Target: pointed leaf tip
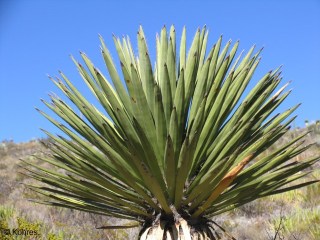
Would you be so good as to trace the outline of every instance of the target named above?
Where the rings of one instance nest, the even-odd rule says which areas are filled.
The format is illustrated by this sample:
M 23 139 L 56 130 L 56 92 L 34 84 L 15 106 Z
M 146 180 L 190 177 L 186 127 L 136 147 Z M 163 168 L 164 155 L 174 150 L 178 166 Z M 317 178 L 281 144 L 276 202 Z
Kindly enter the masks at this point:
M 48 74 L 47 73 L 47 77 L 51 80 L 53 80 L 53 77 Z

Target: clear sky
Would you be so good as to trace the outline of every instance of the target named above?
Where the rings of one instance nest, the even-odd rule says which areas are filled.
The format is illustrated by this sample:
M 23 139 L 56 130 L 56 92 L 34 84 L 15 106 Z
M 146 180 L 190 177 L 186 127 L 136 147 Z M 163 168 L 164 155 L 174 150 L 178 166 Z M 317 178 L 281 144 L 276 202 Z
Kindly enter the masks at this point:
M 36 107 L 48 111 L 39 98 L 48 99 L 48 93 L 54 92 L 61 96 L 60 92 L 45 75 L 49 74 L 55 77 L 61 69 L 91 100 L 91 96 L 82 83 L 75 67 L 69 57 L 70 53 L 80 60 L 79 50 L 84 51 L 100 69 L 106 72 L 100 55 L 98 33 L 103 36 L 115 59 L 117 59 L 112 39 L 112 33 L 120 36 L 128 34 L 135 44 L 137 28 L 140 24 L 144 27 L 150 51 L 155 48 L 155 35 L 165 23 L 168 27 L 174 23 L 179 39 L 183 25 L 187 26 L 187 36 L 190 42 L 197 28 L 206 24 L 210 32 L 209 37 L 211 45 L 223 33 L 225 43 L 228 39 L 240 40 L 240 49 L 248 50 L 251 45 L 256 44 L 258 48 L 265 46 L 260 65 L 253 79 L 253 83 L 257 82 L 264 73 L 283 64 L 283 83 L 292 80 L 291 87 L 294 91 L 279 110 L 284 110 L 300 102 L 304 103 L 296 112 L 299 116 L 295 124 L 303 127 L 305 118 L 311 121 L 320 119 L 320 0 L 296 1 L 257 0 L 251 1 L 113 1 L 71 1 L 0 0 L 0 141 L 5 139 L 19 142 L 45 136 L 38 128 L 43 128 L 53 132 L 58 131 L 33 108 Z

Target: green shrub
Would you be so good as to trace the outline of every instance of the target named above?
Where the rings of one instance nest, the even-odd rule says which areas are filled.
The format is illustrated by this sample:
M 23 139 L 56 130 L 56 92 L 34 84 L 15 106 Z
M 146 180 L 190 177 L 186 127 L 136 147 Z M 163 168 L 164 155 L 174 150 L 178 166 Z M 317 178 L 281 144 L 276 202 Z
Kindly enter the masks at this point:
M 297 239 L 319 240 L 320 238 L 320 231 L 319 227 L 320 223 L 320 210 L 319 208 L 317 209 L 300 209 L 296 211 L 290 215 L 284 218 L 282 217 L 282 222 L 283 228 L 286 234 L 294 237 L 301 236 Z M 280 223 L 280 218 L 278 218 L 274 220 L 274 225 L 278 226 Z M 303 238 L 301 237 L 304 236 Z
M 75 239 L 71 236 L 70 236 L 62 231 L 59 231 L 57 234 L 50 231 L 49 227 L 39 221 L 32 221 L 28 220 L 26 216 L 20 216 L 12 207 L 4 206 L 0 205 L 0 240 L 41 240 L 45 239 L 50 240 L 62 240 L 69 239 L 67 240 Z M 10 230 L 10 234 L 8 234 Z

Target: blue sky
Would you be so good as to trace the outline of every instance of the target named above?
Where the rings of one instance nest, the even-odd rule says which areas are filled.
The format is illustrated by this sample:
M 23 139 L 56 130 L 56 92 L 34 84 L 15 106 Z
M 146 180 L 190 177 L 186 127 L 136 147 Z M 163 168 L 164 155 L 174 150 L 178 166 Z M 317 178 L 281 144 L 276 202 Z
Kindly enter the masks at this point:
M 39 0 L 20 1 L 1 0 L 0 6 L 0 140 L 26 141 L 45 136 L 38 128 L 43 128 L 53 132 L 58 132 L 51 124 L 35 111 L 34 106 L 46 110 L 45 106 L 41 103 L 40 98 L 48 99 L 48 94 L 52 92 L 62 95 L 46 75 L 56 76 L 60 69 L 94 102 L 92 97 L 83 84 L 69 56 L 71 54 L 79 59 L 79 50 L 84 51 L 100 69 L 104 69 L 103 61 L 100 55 L 98 33 L 103 36 L 115 59 L 116 57 L 112 39 L 112 33 L 120 36 L 128 34 L 134 44 L 137 30 L 140 24 L 144 27 L 150 50 L 154 49 L 155 35 L 165 23 L 168 27 L 174 23 L 179 37 L 184 24 L 187 28 L 187 36 L 190 42 L 197 28 L 206 24 L 210 32 L 209 43 L 213 43 L 223 33 L 224 42 L 240 40 L 240 49 L 248 50 L 251 45 L 256 44 L 257 48 L 265 47 L 262 56 L 262 61 L 252 81 L 256 83 L 264 73 L 283 64 L 283 83 L 292 80 L 291 87 L 293 91 L 289 98 L 284 102 L 279 111 L 286 109 L 300 102 L 304 103 L 296 112 L 299 116 L 295 122 L 296 126 L 304 126 L 304 119 L 315 120 L 320 119 L 320 1 L 261 1 L 197 1 L 89 1 L 47 1 Z

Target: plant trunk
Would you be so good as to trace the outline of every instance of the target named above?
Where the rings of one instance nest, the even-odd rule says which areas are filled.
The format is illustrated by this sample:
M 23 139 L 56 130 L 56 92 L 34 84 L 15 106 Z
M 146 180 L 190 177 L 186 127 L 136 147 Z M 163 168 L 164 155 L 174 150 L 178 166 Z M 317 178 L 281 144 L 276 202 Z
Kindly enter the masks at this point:
M 144 227 L 141 231 L 139 235 L 139 240 L 199 240 L 215 240 L 220 238 L 215 231 L 212 226 L 207 223 L 203 223 L 191 226 L 185 219 L 181 219 L 174 223 L 163 220 L 159 221 L 148 227 Z

